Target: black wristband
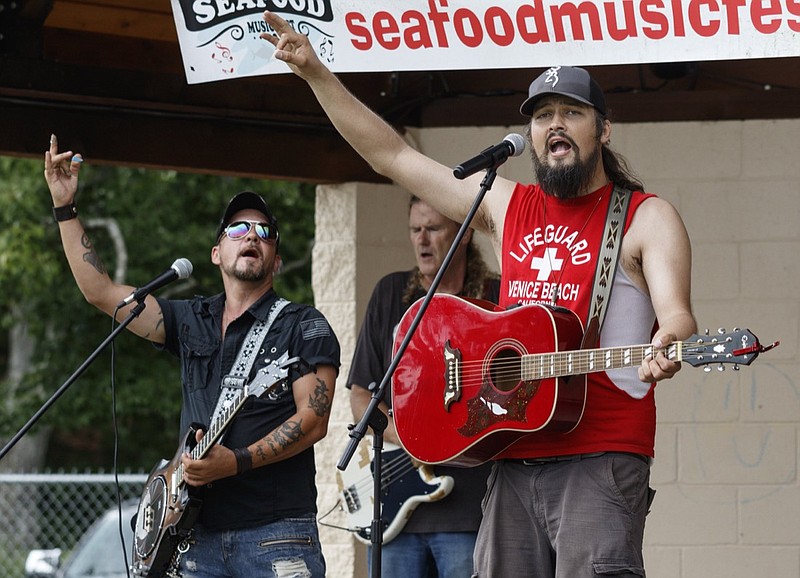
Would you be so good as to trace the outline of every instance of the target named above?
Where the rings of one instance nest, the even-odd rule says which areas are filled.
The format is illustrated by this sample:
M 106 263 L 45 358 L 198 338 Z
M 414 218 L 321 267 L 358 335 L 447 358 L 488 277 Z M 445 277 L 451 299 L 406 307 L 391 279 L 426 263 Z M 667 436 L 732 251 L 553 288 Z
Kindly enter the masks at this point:
M 53 215 L 56 222 L 60 222 L 69 220 L 73 219 L 77 217 L 77 208 L 74 201 L 69 204 L 64 206 L 58 207 L 53 207 Z
M 233 451 L 236 459 L 237 467 L 237 476 L 252 469 L 252 456 L 248 448 L 235 448 Z

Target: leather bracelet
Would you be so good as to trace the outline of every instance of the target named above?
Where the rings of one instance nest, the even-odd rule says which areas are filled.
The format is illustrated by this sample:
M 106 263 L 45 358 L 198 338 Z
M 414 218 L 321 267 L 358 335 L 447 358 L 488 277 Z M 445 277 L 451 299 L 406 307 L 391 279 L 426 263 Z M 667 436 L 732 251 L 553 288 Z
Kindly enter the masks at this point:
M 56 222 L 61 222 L 73 219 L 77 217 L 77 208 L 73 200 L 70 204 L 59 207 L 53 207 L 53 215 Z
M 244 447 L 245 448 L 237 448 L 233 449 L 234 455 L 236 459 L 237 467 L 237 476 L 252 469 L 252 456 L 248 448 Z

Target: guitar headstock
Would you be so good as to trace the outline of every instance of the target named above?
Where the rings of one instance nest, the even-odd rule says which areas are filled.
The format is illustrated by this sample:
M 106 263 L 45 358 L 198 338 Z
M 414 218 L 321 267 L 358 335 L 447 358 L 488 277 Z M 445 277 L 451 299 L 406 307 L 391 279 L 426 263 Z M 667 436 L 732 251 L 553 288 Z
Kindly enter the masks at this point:
M 765 347 L 760 344 L 758 339 L 750 330 L 737 328 L 727 334 L 724 329 L 720 329 L 717 335 L 694 335 L 683 342 L 683 351 L 682 360 L 695 367 L 704 366 L 704 371 L 711 371 L 710 364 L 717 364 L 720 371 L 724 370 L 724 364 L 732 364 L 735 371 L 741 365 L 750 365 L 760 353 L 776 347 L 781 342 L 777 341 Z
M 314 366 L 309 364 L 299 357 L 288 358 L 288 352 L 285 352 L 282 356 L 259 369 L 254 378 L 247 386 L 246 396 L 253 396 L 260 397 L 270 392 L 287 381 L 290 371 L 305 368 L 315 371 Z
M 269 392 L 284 382 L 288 378 L 289 370 L 292 364 L 288 362 L 288 352 L 285 352 L 282 356 L 259 369 L 254 378 L 247 386 L 247 395 L 250 396 L 260 397 Z

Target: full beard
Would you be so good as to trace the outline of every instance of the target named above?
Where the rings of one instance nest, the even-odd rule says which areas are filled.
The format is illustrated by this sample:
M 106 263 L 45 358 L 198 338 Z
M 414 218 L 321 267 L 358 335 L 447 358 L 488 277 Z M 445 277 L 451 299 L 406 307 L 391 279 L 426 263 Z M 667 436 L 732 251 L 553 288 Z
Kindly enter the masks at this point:
M 575 153 L 575 158 L 573 163 L 558 162 L 554 165 L 548 164 L 548 152 L 547 147 L 539 157 L 533 150 L 531 156 L 536 177 L 539 185 L 546 194 L 561 199 L 571 199 L 577 197 L 591 185 L 595 172 L 595 168 L 600 159 L 601 150 L 599 146 L 594 148 L 588 159 L 582 160 L 580 149 L 570 140 L 572 149 Z

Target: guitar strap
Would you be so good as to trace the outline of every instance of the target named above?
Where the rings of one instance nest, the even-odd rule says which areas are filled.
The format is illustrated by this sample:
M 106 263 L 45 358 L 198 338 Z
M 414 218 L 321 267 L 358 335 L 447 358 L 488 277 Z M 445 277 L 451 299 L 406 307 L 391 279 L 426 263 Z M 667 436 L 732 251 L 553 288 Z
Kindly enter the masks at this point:
M 606 218 L 605 230 L 599 254 L 590 309 L 589 322 L 597 318 L 597 329 L 598 335 L 603 323 L 617 265 L 619 257 L 619 252 L 631 196 L 631 191 L 615 185 L 613 191 Z
M 244 341 L 232 366 L 230 373 L 222 378 L 221 389 L 216 407 L 208 423 L 213 423 L 219 414 L 233 403 L 237 393 L 245 386 L 259 349 L 279 313 L 291 302 L 283 298 L 278 298 L 271 308 L 267 318 L 253 323 Z

